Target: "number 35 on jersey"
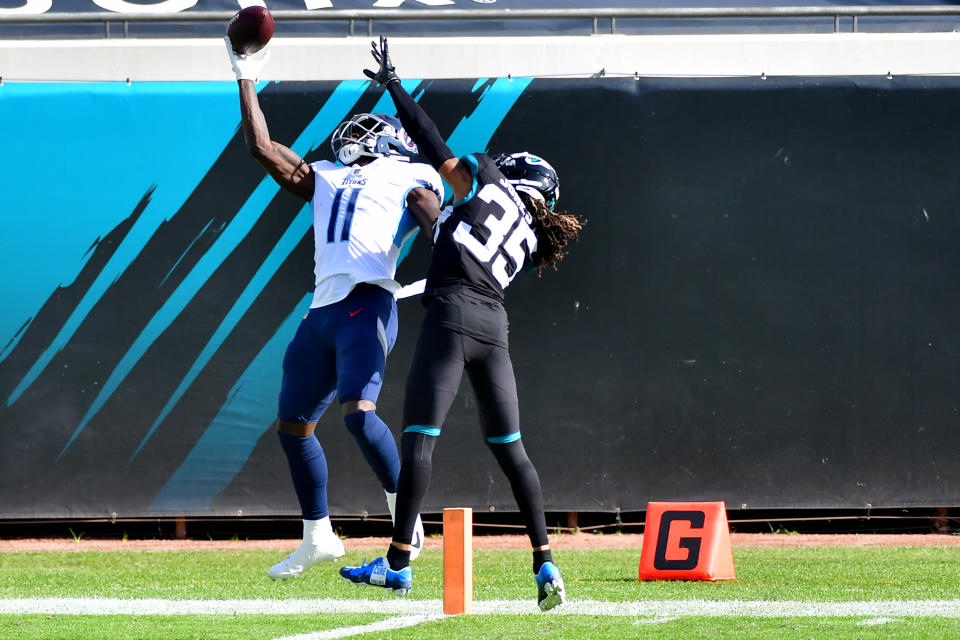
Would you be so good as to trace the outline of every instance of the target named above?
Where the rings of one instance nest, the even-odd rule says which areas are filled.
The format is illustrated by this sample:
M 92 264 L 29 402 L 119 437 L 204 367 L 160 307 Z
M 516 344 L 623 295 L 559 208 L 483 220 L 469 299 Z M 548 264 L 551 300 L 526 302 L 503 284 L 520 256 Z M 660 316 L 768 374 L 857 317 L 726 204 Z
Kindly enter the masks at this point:
M 486 242 L 481 242 L 472 233 L 472 226 L 464 221 L 459 223 L 453 235 L 454 239 L 468 250 L 480 262 L 486 265 L 490 272 L 504 289 L 508 286 L 519 270 L 527 255 L 532 255 L 537 249 L 537 239 L 532 227 L 532 217 L 526 211 L 522 211 L 506 192 L 496 184 L 486 184 L 475 197 L 486 203 L 494 203 L 502 210 L 502 215 L 492 212 L 479 222 L 489 233 Z

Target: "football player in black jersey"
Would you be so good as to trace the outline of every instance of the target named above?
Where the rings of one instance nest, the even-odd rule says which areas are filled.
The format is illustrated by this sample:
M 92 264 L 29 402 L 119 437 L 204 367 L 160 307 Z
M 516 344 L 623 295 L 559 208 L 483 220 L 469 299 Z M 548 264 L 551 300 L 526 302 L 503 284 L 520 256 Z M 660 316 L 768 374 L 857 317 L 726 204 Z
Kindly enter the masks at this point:
M 488 447 L 509 480 L 533 548 L 533 565 L 540 609 L 546 611 L 564 602 L 565 594 L 561 573 L 553 562 L 548 539 L 539 477 L 521 442 L 516 382 L 508 351 L 504 290 L 526 263 L 541 270 L 557 264 L 565 254 L 566 243 L 576 239 L 584 222 L 578 216 L 553 211 L 559 191 L 558 175 L 546 161 L 526 152 L 491 157 L 479 152 L 456 159 L 426 113 L 401 86 L 390 60 L 386 39 L 381 37 L 380 46 L 374 44 L 373 55 L 381 67 L 365 74 L 388 89 L 404 127 L 422 153 L 450 185 L 455 193 L 451 212 L 443 215 L 434 223 L 434 244 L 423 300 L 427 310 L 406 385 L 400 474 L 393 539 L 386 556 L 360 566 L 343 568 L 340 575 L 353 582 L 383 586 L 405 596 L 413 586 L 409 561 L 412 529 L 430 481 L 432 451 L 465 369 L 480 405 L 481 422 Z

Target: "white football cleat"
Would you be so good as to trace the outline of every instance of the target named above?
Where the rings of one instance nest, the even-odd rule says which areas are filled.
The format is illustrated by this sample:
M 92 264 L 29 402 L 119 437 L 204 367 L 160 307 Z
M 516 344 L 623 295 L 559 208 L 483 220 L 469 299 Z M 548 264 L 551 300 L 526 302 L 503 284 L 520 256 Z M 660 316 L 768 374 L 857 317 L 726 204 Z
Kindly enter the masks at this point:
M 280 580 L 296 578 L 309 568 L 321 562 L 331 562 L 344 555 L 345 551 L 342 541 L 333 532 L 321 538 L 319 544 L 311 544 L 305 541 L 282 561 L 271 567 L 268 571 L 268 575 L 271 579 Z

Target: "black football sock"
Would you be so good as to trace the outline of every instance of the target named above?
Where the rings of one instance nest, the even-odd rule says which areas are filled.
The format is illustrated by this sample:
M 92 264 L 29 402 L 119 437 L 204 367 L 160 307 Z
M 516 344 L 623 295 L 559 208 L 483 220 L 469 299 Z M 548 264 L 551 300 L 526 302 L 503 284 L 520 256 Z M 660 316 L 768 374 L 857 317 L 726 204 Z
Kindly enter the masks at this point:
M 398 571 L 410 566 L 410 560 L 411 552 L 408 550 L 402 550 L 393 545 L 390 545 L 387 552 L 386 558 L 391 570 Z
M 540 569 L 545 562 L 553 562 L 550 548 L 545 550 L 533 551 L 533 570 L 535 574 L 539 573 Z

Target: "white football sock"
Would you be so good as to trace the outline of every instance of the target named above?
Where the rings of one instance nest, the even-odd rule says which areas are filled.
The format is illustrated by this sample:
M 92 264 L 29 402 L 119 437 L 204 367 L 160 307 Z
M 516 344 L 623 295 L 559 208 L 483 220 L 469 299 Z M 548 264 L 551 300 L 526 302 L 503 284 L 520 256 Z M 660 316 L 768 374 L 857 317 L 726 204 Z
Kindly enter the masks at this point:
M 395 509 L 397 494 L 388 492 L 385 491 L 386 499 L 388 507 L 392 522 L 395 522 Z
M 308 544 L 317 545 L 325 537 L 333 534 L 332 527 L 329 516 L 316 520 L 303 520 L 303 541 Z

